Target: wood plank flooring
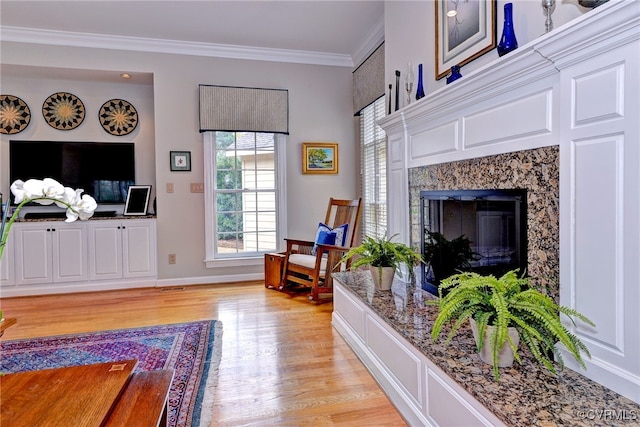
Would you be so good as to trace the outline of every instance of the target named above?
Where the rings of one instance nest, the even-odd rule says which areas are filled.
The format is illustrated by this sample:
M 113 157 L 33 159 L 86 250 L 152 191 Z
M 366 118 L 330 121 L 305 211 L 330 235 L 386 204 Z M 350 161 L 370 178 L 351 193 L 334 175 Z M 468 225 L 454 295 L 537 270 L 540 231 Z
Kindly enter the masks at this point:
M 222 355 L 216 387 L 214 412 L 211 426 L 405 426 L 405 422 L 361 362 L 330 324 L 332 304 L 313 305 L 303 296 L 292 296 L 265 288 L 261 282 L 239 284 L 192 286 L 172 288 L 160 288 L 1 299 L 0 304 L 6 317 L 17 317 L 17 323 L 5 331 L 3 340 L 134 327 L 212 319 L 220 320 L 223 324 Z

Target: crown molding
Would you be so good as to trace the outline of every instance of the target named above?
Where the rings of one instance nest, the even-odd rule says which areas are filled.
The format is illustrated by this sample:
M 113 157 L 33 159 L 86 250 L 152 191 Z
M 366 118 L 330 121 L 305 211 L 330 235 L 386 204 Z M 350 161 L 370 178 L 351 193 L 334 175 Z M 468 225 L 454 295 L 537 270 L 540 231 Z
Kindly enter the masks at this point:
M 47 30 L 19 27 L 1 26 L 0 31 L 0 37 L 3 41 L 49 45 L 82 47 L 147 52 L 237 59 L 293 63 L 349 67 L 354 67 L 354 62 L 351 56 L 342 54 L 245 46 L 144 38 Z
M 354 68 L 356 68 L 370 56 L 385 40 L 385 34 L 384 17 L 382 17 L 371 31 L 368 36 L 358 50 L 352 54 Z

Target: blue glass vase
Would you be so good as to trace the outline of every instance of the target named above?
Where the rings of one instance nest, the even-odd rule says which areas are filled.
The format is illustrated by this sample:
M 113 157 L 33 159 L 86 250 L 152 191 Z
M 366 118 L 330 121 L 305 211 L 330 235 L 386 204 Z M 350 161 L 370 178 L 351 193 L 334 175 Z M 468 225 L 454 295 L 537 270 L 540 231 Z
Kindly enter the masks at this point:
M 423 85 L 423 71 L 422 64 L 419 64 L 418 69 L 418 79 L 416 96 L 416 100 L 418 100 L 424 97 L 425 95 Z
M 502 56 L 511 51 L 517 49 L 518 45 L 515 34 L 513 26 L 512 3 L 506 3 L 504 6 L 504 23 L 502 35 L 499 43 L 497 49 L 499 56 Z
M 446 84 L 449 84 L 454 81 L 462 77 L 461 73 L 460 72 L 460 66 L 456 65 L 451 67 L 451 73 L 446 79 Z

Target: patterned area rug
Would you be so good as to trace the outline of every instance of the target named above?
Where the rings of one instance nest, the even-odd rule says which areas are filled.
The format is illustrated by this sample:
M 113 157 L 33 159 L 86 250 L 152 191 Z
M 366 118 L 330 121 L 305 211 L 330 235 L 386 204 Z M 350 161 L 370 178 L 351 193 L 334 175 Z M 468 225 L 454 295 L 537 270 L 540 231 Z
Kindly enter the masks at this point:
M 58 336 L 0 342 L 0 372 L 9 373 L 131 359 L 138 359 L 137 371 L 150 371 L 170 368 L 174 369 L 174 378 L 168 395 L 168 425 L 173 427 L 192 426 L 208 426 L 213 406 L 213 391 L 217 378 L 217 370 L 220 360 L 222 326 L 221 322 L 213 320 L 186 323 Z

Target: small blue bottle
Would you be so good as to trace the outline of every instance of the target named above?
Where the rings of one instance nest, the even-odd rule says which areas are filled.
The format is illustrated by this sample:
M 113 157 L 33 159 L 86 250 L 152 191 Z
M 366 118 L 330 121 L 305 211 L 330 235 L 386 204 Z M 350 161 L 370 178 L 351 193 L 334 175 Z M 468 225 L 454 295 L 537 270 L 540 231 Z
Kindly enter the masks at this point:
M 424 89 L 423 86 L 423 68 L 422 64 L 419 64 L 418 69 L 418 80 L 416 96 L 416 100 L 418 100 L 424 97 L 425 95 Z
M 446 79 L 446 84 L 449 84 L 454 81 L 462 77 L 461 73 L 460 72 L 460 66 L 456 65 L 455 65 L 451 67 L 451 73 Z
M 511 51 L 517 49 L 518 45 L 515 34 L 513 26 L 512 3 L 506 3 L 504 6 L 504 23 L 502 36 L 498 45 L 497 50 L 500 57 Z

